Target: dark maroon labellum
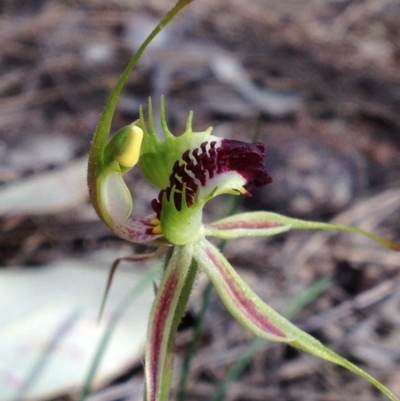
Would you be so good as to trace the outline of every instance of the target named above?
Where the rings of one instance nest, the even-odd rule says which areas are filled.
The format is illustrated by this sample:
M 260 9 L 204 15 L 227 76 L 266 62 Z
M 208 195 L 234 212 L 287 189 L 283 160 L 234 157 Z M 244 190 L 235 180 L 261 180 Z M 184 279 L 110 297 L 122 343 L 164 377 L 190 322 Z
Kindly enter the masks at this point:
M 251 144 L 235 140 L 226 140 L 222 140 L 222 145 L 218 150 L 218 162 L 219 172 L 232 171 L 236 171 L 247 180 L 245 187 L 248 191 L 253 187 L 260 187 L 268 184 L 272 182 L 272 179 L 266 171 L 264 162 L 265 156 L 265 148 L 264 144 L 259 142 Z
M 169 200 L 174 187 L 174 201 L 176 209 L 181 211 L 182 195 L 185 186 L 187 207 L 193 204 L 195 196 L 200 186 L 205 186 L 208 180 L 219 174 L 227 172 L 234 171 L 241 175 L 246 180 L 245 189 L 249 190 L 253 187 L 259 187 L 271 183 L 272 181 L 265 168 L 264 162 L 265 152 L 265 146 L 261 143 L 257 143 L 251 144 L 235 140 L 229 140 L 225 139 L 221 141 L 220 146 L 216 147 L 217 142 L 204 142 L 197 148 L 192 151 L 188 150 L 182 155 L 183 164 L 176 161 L 169 179 L 171 184 L 166 188 L 160 191 L 158 198 L 152 201 L 152 208 L 157 213 L 157 217 L 160 218 L 162 200 L 165 193 Z

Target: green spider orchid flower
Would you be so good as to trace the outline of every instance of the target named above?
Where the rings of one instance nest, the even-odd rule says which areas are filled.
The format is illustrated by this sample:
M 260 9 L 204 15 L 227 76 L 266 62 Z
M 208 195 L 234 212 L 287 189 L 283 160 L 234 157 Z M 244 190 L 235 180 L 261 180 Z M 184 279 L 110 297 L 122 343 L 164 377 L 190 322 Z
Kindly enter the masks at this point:
M 130 73 L 146 47 L 157 34 L 189 1 L 180 0 L 155 29 L 139 50 L 122 75 L 102 115 L 93 139 L 89 160 L 88 181 L 91 200 L 100 218 L 119 236 L 127 241 L 160 247 L 155 253 L 134 256 L 128 259 L 139 261 L 165 253 L 166 262 L 165 270 L 156 294 L 149 321 L 145 361 L 147 401 L 160 401 L 168 399 L 173 359 L 173 338 L 187 303 L 198 268 L 206 273 L 227 308 L 238 321 L 255 335 L 268 340 L 284 343 L 349 369 L 372 383 L 392 400 L 400 401 L 393 393 L 371 376 L 295 326 L 263 302 L 241 278 L 220 251 L 206 238 L 214 237 L 226 240 L 244 237 L 269 236 L 295 229 L 329 229 L 353 232 L 364 235 L 394 250 L 400 250 L 399 245 L 373 234 L 354 227 L 305 221 L 266 212 L 254 212 L 238 214 L 209 224 L 202 224 L 202 213 L 205 203 L 219 194 L 250 195 L 251 188 L 268 184 L 272 181 L 264 166 L 264 145 L 260 143 L 250 144 L 233 140 L 222 139 L 212 135 L 210 128 L 202 132 L 192 132 L 192 113 L 190 113 L 183 135 L 175 136 L 169 130 L 166 122 L 164 102 L 161 102 L 161 123 L 164 139 L 160 139 L 154 127 L 152 105 L 150 100 L 147 121 L 141 108 L 139 120 L 120 130 L 109 140 L 111 121 L 118 97 Z M 149 183 L 159 190 L 159 196 L 151 201 L 152 215 L 139 218 L 131 217 L 132 198 L 122 176 L 138 163 Z

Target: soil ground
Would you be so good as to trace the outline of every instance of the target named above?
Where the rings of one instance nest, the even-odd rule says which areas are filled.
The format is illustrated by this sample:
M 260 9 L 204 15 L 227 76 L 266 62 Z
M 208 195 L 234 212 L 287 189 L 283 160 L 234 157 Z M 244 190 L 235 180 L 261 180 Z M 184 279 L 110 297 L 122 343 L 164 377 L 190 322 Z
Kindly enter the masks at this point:
M 118 128 L 136 119 L 139 104 L 145 104 L 150 94 L 156 101 L 162 93 L 166 96 L 170 129 L 181 133 L 189 110 L 195 110 L 194 125 L 198 131 L 212 124 L 217 135 L 250 141 L 259 125 L 259 140 L 267 144 L 266 166 L 275 182 L 245 201 L 242 210 L 265 209 L 303 218 L 354 224 L 400 241 L 400 2 L 396 0 L 229 0 L 195 0 L 162 35 L 141 61 L 124 92 L 114 122 Z M 0 180 L 2 187 L 40 172 L 64 166 L 87 153 L 92 133 L 111 88 L 139 43 L 171 5 L 172 1 L 101 0 L 33 1 L 0 0 Z M 265 300 L 280 311 L 316 279 L 330 277 L 330 287 L 292 320 L 337 351 L 370 372 L 400 396 L 400 323 L 399 256 L 355 236 L 295 233 L 272 240 L 236 241 L 226 246 L 226 255 Z M 265 344 L 237 380 L 228 387 L 226 401 L 249 400 L 384 400 L 370 385 L 346 371 L 277 345 Z M 0 264 L 8 269 L 17 264 L 34 267 L 67 255 L 82 255 L 102 247 L 119 247 L 122 243 L 89 213 L 88 200 L 54 214 L 3 216 L 0 237 Z M 213 294 L 201 342 L 190 377 L 187 400 L 208 400 L 252 337 L 236 323 Z M 136 170 L 129 178 L 138 192 L 136 210 L 145 211 L 151 193 Z M 177 336 L 178 366 L 183 356 L 192 330 L 190 325 Z M 211 203 L 206 218 L 223 215 L 229 200 L 222 198 Z M 138 372 L 120 372 L 125 381 Z M 195 320 L 198 308 L 193 304 L 191 313 Z M 121 380 L 107 386 L 119 388 Z M 72 393 L 61 399 L 73 399 Z

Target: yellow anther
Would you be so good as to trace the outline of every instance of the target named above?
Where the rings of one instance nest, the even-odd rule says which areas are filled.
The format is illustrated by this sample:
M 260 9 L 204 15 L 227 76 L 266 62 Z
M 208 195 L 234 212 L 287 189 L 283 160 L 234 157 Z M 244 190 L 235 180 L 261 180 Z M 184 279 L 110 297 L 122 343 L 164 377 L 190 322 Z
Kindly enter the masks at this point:
M 161 224 L 160 220 L 157 218 L 153 218 L 155 219 L 151 219 L 150 222 L 151 225 L 156 226 Z
M 123 151 L 115 157 L 120 166 L 130 168 L 134 166 L 138 162 L 140 154 L 141 145 L 143 137 L 143 130 L 137 126 L 133 123 L 128 127 L 129 131 L 126 137 Z
M 154 226 L 153 231 L 152 229 L 153 234 L 158 235 L 162 234 L 161 221 L 157 218 L 155 218 L 150 221 L 150 224 Z
M 156 235 L 160 235 L 163 234 L 161 226 L 161 224 L 156 226 L 155 226 L 152 231 L 152 233 Z

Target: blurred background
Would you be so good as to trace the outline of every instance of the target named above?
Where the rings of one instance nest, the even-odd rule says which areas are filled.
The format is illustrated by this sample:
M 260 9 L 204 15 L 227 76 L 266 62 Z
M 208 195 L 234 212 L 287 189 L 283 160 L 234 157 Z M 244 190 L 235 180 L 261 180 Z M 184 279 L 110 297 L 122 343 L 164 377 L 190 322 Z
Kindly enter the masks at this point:
M 177 134 L 183 132 L 189 110 L 194 110 L 194 129 L 200 131 L 212 125 L 217 136 L 251 141 L 257 131 L 259 140 L 267 146 L 266 166 L 274 182 L 243 201 L 239 210 L 270 210 L 296 217 L 354 224 L 400 242 L 400 0 L 218 0 L 195 0 L 155 41 L 139 63 L 121 97 L 114 120 L 115 130 L 137 119 L 139 106 L 152 96 L 158 116 L 160 95 L 165 95 L 170 129 Z M 0 0 L 0 400 L 77 400 L 102 335 L 112 321 L 122 299 L 155 265 L 123 266 L 110 296 L 109 313 L 99 327 L 96 318 L 109 267 L 115 258 L 146 250 L 120 241 L 100 222 L 88 202 L 86 183 L 86 159 L 93 131 L 110 91 L 135 50 L 174 2 L 170 0 L 24 0 Z M 224 252 L 245 279 L 265 301 L 281 311 L 319 279 L 325 279 L 322 292 L 292 318 L 294 322 L 378 378 L 400 397 L 400 256 L 358 236 L 302 232 L 267 239 L 237 240 L 227 245 Z M 223 396 L 227 400 L 378 400 L 383 399 L 368 383 L 341 369 L 279 345 L 264 343 Z M 142 347 L 153 290 L 150 283 L 116 324 L 117 329 L 94 381 L 91 400 L 137 400 L 142 388 Z M 253 337 L 238 325 L 213 293 L 189 379 L 186 400 L 209 400 L 235 361 L 245 352 Z M 200 307 L 204 280 L 199 279 L 187 319 L 177 338 L 177 381 Z M 142 178 L 137 168 L 127 178 L 135 198 L 134 215 L 150 213 L 150 202 L 157 194 Z M 230 198 L 220 197 L 211 202 L 206 212 L 208 221 L 228 213 Z

